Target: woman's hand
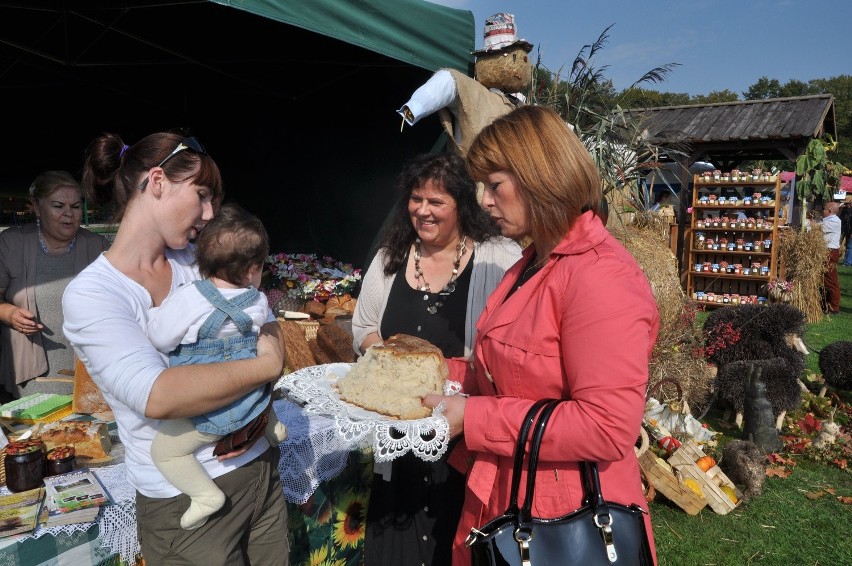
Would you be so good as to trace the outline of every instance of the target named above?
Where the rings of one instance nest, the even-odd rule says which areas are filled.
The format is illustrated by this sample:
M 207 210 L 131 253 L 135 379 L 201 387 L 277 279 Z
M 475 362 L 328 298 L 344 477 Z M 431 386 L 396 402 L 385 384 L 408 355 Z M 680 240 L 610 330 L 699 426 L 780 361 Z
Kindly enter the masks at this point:
M 427 407 L 433 408 L 443 402 L 445 405 L 444 415 L 448 422 L 449 426 L 449 434 L 452 439 L 464 433 L 464 415 L 467 399 L 465 396 L 459 395 L 448 396 L 429 394 L 422 399 L 421 404 Z
M 16 307 L 11 312 L 9 324 L 12 328 L 12 329 L 25 335 L 31 335 L 41 331 L 45 326 L 37 321 L 35 314 L 26 309 Z

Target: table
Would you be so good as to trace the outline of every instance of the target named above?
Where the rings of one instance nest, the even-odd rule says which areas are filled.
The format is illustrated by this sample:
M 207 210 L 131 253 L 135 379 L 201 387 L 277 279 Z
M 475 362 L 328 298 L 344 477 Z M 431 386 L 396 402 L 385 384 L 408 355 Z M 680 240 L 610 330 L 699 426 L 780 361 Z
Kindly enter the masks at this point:
M 272 403 L 278 419 L 288 427 L 288 438 L 280 444 L 279 470 L 288 510 L 288 528 L 291 538 L 290 566 L 300 566 L 318 563 L 333 563 L 342 566 L 358 566 L 361 562 L 373 464 L 372 451 L 368 448 L 360 448 L 341 438 L 335 431 L 333 419 L 308 413 L 300 407 L 286 400 L 277 399 Z
M 298 406 L 282 398 L 272 403 L 276 414 L 288 427 L 288 439 L 280 444 L 279 472 L 289 513 L 289 528 L 292 544 L 291 565 L 311 564 L 311 554 L 324 553 L 335 565 L 352 566 L 360 565 L 373 468 L 373 453 L 369 443 L 352 443 L 336 433 L 333 419 L 308 413 Z M 0 539 L 0 566 L 64 566 L 133 564 L 140 550 L 137 538 L 135 507 L 135 491 L 126 483 L 124 463 L 94 469 L 116 503 L 101 510 L 97 522 L 66 525 L 49 529 L 41 527 L 31 534 Z M 113 447 L 122 448 L 116 434 L 112 434 Z M 343 525 L 348 526 L 345 535 L 341 535 Z
M 135 506 L 135 492 L 125 480 L 125 465 L 121 463 L 92 469 L 112 496 L 114 504 L 102 507 L 97 523 L 79 523 L 49 528 L 39 527 L 33 533 L 0 539 L 0 564 L 14 566 L 64 566 L 133 564 L 139 552 L 136 527 Z

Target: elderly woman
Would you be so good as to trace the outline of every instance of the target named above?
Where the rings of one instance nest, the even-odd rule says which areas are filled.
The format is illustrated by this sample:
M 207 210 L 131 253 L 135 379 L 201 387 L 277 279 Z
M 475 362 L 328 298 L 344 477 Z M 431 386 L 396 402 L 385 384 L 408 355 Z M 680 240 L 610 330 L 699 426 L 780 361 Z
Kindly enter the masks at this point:
M 62 370 L 74 371 L 74 353 L 62 330 L 63 321 L 61 303 L 63 293 L 70 280 L 109 247 L 109 242 L 102 236 L 81 228 L 82 200 L 80 184 L 66 171 L 46 171 L 37 176 L 28 191 L 36 217 L 36 223 L 6 229 L 0 236 L 0 332 L 0 373 L 6 391 L 16 397 L 39 392 L 70 394 L 74 390 L 71 379 L 58 380 L 38 379 L 56 375 Z
M 460 382 L 469 397 L 428 395 L 423 404 L 434 407 L 443 400 L 452 436 L 465 435 L 455 452 L 466 448 L 471 467 L 468 471 L 464 505 L 453 549 L 453 566 L 470 564 L 470 551 L 463 543 L 470 531 L 503 513 L 508 506 L 514 449 L 522 419 L 537 399 L 564 399 L 553 414 L 541 448 L 533 507 L 535 516 L 549 518 L 565 515 L 582 506 L 583 491 L 579 464 L 583 461 L 598 461 L 603 495 L 608 501 L 645 506 L 634 445 L 642 420 L 650 356 L 658 332 L 658 312 L 647 279 L 631 255 L 609 234 L 598 216 L 602 186 L 590 154 L 557 113 L 544 107 L 524 106 L 498 119 L 481 131 L 467 154 L 467 167 L 473 178 L 485 184 L 483 204 L 497 222 L 503 235 L 515 239 L 532 238 L 522 260 L 510 269 L 490 297 L 479 320 L 472 364 L 451 361 L 451 377 Z M 652 547 L 650 516 L 646 515 L 646 530 Z

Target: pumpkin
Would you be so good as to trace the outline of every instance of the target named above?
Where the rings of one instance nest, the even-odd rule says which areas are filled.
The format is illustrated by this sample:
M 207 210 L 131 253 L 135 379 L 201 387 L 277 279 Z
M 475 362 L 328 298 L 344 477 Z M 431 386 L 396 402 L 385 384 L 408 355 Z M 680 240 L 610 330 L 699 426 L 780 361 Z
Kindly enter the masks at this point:
M 703 472 L 707 472 L 716 465 L 716 461 L 713 457 L 705 455 L 699 458 L 695 463 Z
M 733 488 L 727 485 L 720 486 L 721 491 L 727 495 L 732 502 L 732 503 L 736 504 L 738 501 L 735 491 Z

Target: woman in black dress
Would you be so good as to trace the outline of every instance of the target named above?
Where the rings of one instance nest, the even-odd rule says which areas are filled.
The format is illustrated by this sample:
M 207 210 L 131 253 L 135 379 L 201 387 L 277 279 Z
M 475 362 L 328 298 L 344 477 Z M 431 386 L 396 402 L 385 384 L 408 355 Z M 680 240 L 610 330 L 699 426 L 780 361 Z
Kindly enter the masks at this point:
M 424 338 L 441 349 L 445 357 L 469 357 L 477 321 L 487 298 L 508 268 L 520 258 L 520 247 L 514 242 L 498 235 L 498 228 L 476 202 L 476 186 L 465 171 L 463 160 L 455 154 L 433 154 L 416 157 L 405 165 L 397 181 L 400 198 L 380 239 L 379 249 L 365 275 L 353 320 L 354 348 L 360 353 L 386 337 L 402 333 Z M 446 456 L 437 462 L 426 462 L 409 453 L 387 464 L 375 465 L 368 510 L 365 543 L 366 566 L 397 566 L 404 564 L 443 566 L 450 564 L 451 547 L 464 495 L 464 475 L 447 463 Z

